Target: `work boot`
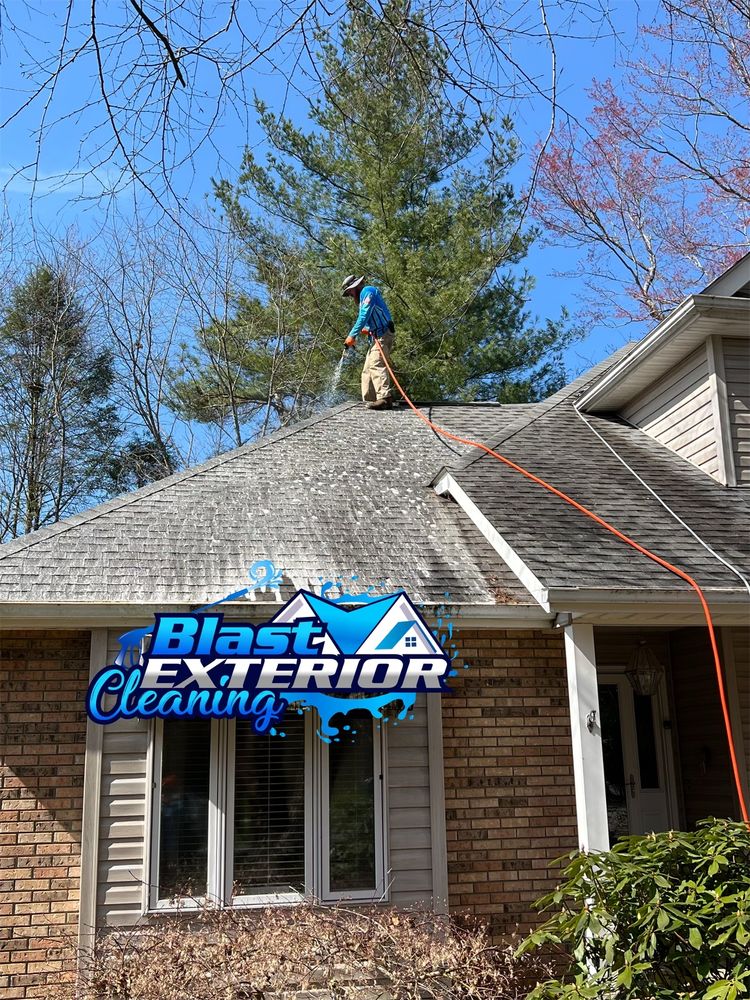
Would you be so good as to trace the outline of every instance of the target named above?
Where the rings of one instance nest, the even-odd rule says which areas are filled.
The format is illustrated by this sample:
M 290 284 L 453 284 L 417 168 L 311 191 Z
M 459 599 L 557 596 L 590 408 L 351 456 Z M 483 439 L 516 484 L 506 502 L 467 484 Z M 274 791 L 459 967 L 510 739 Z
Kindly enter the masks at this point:
M 385 409 L 389 408 L 390 404 L 389 400 L 386 398 L 365 403 L 367 409 L 378 410 Z

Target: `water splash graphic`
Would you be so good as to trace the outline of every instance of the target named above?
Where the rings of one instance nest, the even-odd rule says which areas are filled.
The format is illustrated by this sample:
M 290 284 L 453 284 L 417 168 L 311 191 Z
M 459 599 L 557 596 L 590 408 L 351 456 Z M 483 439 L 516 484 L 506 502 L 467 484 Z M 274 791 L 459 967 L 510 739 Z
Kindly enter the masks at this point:
M 283 579 L 283 570 L 278 570 L 270 559 L 256 560 L 249 568 L 248 573 L 252 585 L 247 590 L 252 593 L 257 589 L 265 591 L 266 589 L 278 591 Z
M 379 719 L 387 722 L 389 717 L 383 711 L 394 702 L 402 702 L 402 707 L 396 717 L 395 725 L 407 718 L 414 718 L 409 713 L 414 706 L 416 698 L 416 692 L 391 692 L 386 694 L 348 698 L 317 692 L 278 692 L 278 697 L 291 705 L 301 706 L 298 710 L 303 711 L 313 708 L 317 711 L 319 722 L 317 736 L 326 743 L 339 742 L 341 730 L 349 730 L 348 726 L 340 727 L 332 724 L 331 719 L 337 715 L 345 716 L 358 709 L 368 711 L 374 719 Z
M 407 719 L 412 719 L 417 693 L 396 691 L 351 697 L 312 691 L 274 692 L 277 699 L 298 712 L 316 711 L 318 716 L 317 736 L 326 743 L 338 742 L 354 733 L 349 724 L 331 722 L 335 716 L 345 717 L 355 710 L 364 710 L 383 725 L 391 722 L 395 726 Z M 333 579 L 319 578 L 319 596 L 330 604 L 354 604 L 369 605 L 403 592 L 383 593 L 385 581 L 370 585 L 357 593 L 357 574 L 345 578 L 339 575 Z M 200 613 L 228 601 L 232 601 L 247 595 L 255 600 L 255 591 L 279 591 L 283 576 L 271 560 L 256 560 L 248 570 L 251 585 L 196 609 Z M 453 619 L 455 612 L 449 604 L 450 594 L 445 592 L 446 602 L 428 610 L 423 603 L 416 605 L 422 612 L 435 614 L 435 627 L 431 630 L 441 647 L 450 649 L 449 658 L 453 661 L 457 654 Z M 142 640 L 154 630 L 152 625 L 130 630 L 118 638 L 120 649 L 114 663 L 122 668 L 137 668 L 141 661 Z M 287 735 L 279 725 L 270 729 L 270 735 L 283 738 Z M 331 382 L 334 392 L 341 374 L 342 359 Z M 349 614 L 368 614 L 363 608 Z M 390 707 L 397 704 L 401 706 L 394 714 Z M 457 676 L 458 671 L 453 669 L 449 676 Z M 342 608 L 337 614 L 346 614 Z M 461 664 L 467 670 L 468 664 Z
M 350 593 L 344 589 L 343 577 L 338 576 L 333 580 L 323 581 L 322 577 L 318 578 L 320 582 L 320 596 L 331 603 L 372 603 L 389 596 L 394 596 L 397 591 L 390 593 L 384 593 L 376 592 L 376 587 L 381 588 L 385 586 L 384 581 L 380 581 L 377 585 L 369 585 L 364 592 L 356 593 Z M 358 575 L 352 575 L 349 579 L 354 582 L 358 580 Z M 338 589 L 339 593 L 334 597 L 330 592 L 334 589 Z
M 140 628 L 136 628 L 125 633 L 118 638 L 118 642 L 120 646 L 120 650 L 114 661 L 115 665 L 123 667 L 135 667 L 140 663 L 141 655 L 141 647 L 142 641 L 153 629 L 153 625 Z
M 223 603 L 237 600 L 248 595 L 255 599 L 255 591 L 261 589 L 264 593 L 266 589 L 274 591 L 278 594 L 280 586 L 283 581 L 284 570 L 277 570 L 272 560 L 256 560 L 248 570 L 248 576 L 252 582 L 251 586 L 232 592 L 214 601 L 195 609 L 194 613 L 203 613 Z

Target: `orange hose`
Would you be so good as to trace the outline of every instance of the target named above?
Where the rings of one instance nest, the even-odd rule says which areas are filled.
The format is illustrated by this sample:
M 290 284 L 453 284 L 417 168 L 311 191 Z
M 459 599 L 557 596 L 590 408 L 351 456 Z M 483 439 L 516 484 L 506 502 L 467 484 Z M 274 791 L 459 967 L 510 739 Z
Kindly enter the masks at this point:
M 453 433 L 435 424 L 413 403 L 400 384 L 393 371 L 378 338 L 373 338 L 391 378 L 404 400 L 415 414 L 436 433 L 446 438 L 481 450 L 564 501 L 601 526 L 622 541 L 689 584 L 696 593 L 701 604 L 709 634 L 735 787 L 743 820 L 750 828 L 750 818 L 740 776 L 720 657 L 711 613 L 703 591 L 695 579 L 683 570 L 652 552 L 574 499 L 524 468 L 482 443 Z

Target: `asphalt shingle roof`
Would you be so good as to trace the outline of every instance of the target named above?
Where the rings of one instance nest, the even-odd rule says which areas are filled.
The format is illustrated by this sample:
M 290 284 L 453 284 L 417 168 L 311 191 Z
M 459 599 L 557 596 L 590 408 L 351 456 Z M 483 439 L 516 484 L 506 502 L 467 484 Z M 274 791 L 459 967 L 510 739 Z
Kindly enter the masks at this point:
M 377 412 L 351 402 L 260 441 L 0 547 L 0 601 L 105 603 L 207 603 L 246 585 L 248 566 L 266 557 L 285 570 L 284 596 L 340 575 L 351 593 L 371 586 L 404 587 L 415 600 L 439 604 L 448 592 L 453 603 L 479 605 L 535 603 L 458 505 L 437 495 L 430 485 L 441 469 L 449 469 L 459 485 L 547 588 L 684 591 L 687 585 L 617 540 L 557 498 L 480 452 L 438 437 L 408 410 Z M 541 404 L 480 404 L 423 406 L 431 420 L 455 432 L 481 440 L 582 502 L 651 549 L 690 572 L 708 589 L 742 591 L 741 582 L 709 553 L 657 502 L 582 421 L 572 405 L 588 385 L 634 346 L 630 344 Z M 600 434 L 706 541 L 750 575 L 750 493 L 723 487 L 642 432 L 614 418 L 588 416 Z
M 374 412 L 352 403 L 116 500 L 0 547 L 0 601 L 48 602 L 205 603 L 247 585 L 247 569 L 255 560 L 268 558 L 285 571 L 285 591 L 319 586 L 320 578 L 359 576 L 345 588 L 353 593 L 384 580 L 386 588 L 404 587 L 415 601 L 440 602 L 448 591 L 453 602 L 462 604 L 533 603 L 529 595 L 457 505 L 437 496 L 428 484 L 436 469 L 462 460 L 467 450 L 432 435 L 410 412 Z M 426 407 L 438 421 L 458 430 L 489 437 L 527 406 L 474 405 Z
M 552 405 L 540 405 L 491 442 L 493 448 L 580 502 L 649 549 L 693 575 L 703 587 L 744 591 L 741 581 L 704 548 L 628 471 L 579 417 L 571 403 L 576 394 L 560 398 Z M 684 591 L 687 585 L 667 570 L 647 559 L 561 500 L 490 457 L 479 453 L 452 471 L 457 482 L 546 588 L 610 588 Z M 588 415 L 587 420 L 631 467 L 711 546 L 746 575 L 750 577 L 750 496 L 746 490 L 725 488 L 643 432 L 615 418 Z

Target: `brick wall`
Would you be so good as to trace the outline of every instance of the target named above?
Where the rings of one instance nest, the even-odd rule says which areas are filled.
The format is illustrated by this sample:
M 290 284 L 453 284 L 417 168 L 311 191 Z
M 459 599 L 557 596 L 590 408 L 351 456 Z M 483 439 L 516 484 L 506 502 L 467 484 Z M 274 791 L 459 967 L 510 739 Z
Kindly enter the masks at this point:
M 449 891 L 450 909 L 455 912 L 469 912 L 489 922 L 494 935 L 508 935 L 519 925 L 522 932 L 538 920 L 531 904 L 555 884 L 557 872 L 548 870 L 550 861 L 577 847 L 571 740 L 562 631 L 473 631 L 461 629 L 457 646 L 468 668 L 452 679 L 452 694 L 443 697 L 443 716 Z
M 73 966 L 78 913 L 83 774 L 86 724 L 84 702 L 89 666 L 90 633 L 86 631 L 29 631 L 0 632 L 0 879 L 0 999 L 5 1000 L 48 997 L 50 986 L 68 977 Z
M 548 632 L 461 630 L 458 647 L 469 669 L 460 670 L 443 705 L 450 909 L 482 915 L 498 935 L 526 928 L 536 920 L 531 904 L 555 882 L 547 864 L 576 845 L 573 780 L 562 633 Z M 85 730 L 84 697 L 88 674 L 90 638 L 87 631 L 0 631 L 0 795 L 2 799 L 0 831 L 0 1000 L 48 997 L 49 986 L 69 974 L 74 957 L 72 947 L 77 928 Z

